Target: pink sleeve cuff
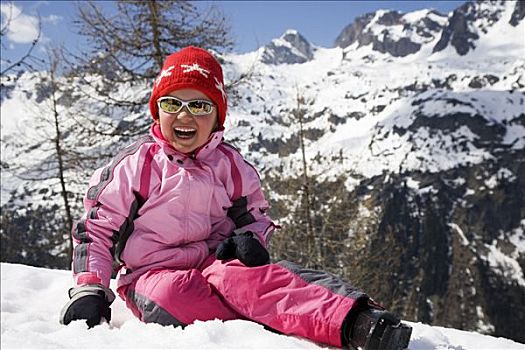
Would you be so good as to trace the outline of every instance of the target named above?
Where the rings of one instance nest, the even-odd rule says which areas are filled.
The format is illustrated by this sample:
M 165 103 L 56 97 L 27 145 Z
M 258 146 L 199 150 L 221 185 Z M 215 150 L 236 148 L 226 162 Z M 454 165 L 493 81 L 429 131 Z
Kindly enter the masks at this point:
M 85 272 L 74 275 L 74 278 L 77 286 L 92 284 L 102 284 L 102 282 L 101 278 L 99 278 L 97 274 L 92 272 Z

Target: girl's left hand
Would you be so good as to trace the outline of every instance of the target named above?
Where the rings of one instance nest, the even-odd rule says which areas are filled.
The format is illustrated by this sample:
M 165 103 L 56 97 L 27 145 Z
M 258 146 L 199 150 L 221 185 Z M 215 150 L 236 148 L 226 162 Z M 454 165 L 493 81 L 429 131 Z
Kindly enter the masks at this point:
M 216 258 L 220 260 L 224 260 L 237 258 L 245 265 L 249 267 L 261 266 L 269 263 L 269 253 L 257 239 L 253 237 L 253 233 L 249 231 L 228 238 L 219 245 L 216 251 Z

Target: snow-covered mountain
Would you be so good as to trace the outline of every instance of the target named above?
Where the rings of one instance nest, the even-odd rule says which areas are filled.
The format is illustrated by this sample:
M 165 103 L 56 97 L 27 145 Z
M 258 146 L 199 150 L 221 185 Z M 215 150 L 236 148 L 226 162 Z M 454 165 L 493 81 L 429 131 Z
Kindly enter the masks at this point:
M 525 6 L 522 1 L 509 4 L 504 1 L 492 0 L 484 1 L 467 2 L 452 12 L 448 17 L 434 10 L 423 10 L 405 14 L 395 11 L 378 11 L 374 13 L 369 13 L 359 17 L 344 29 L 335 41 L 336 46 L 344 48 L 351 46 L 355 48 L 372 45 L 372 50 L 383 53 L 388 53 L 395 57 L 404 57 L 415 53 L 427 46 L 432 46 L 432 52 L 439 52 L 450 46 L 460 55 L 464 55 L 477 47 L 477 43 L 487 39 L 479 39 L 493 29 L 490 28 L 501 20 L 513 26 L 517 27 L 525 15 Z M 514 39 L 502 37 L 502 39 Z
M 295 30 L 288 30 L 279 38 L 274 40 L 263 48 L 261 54 L 261 62 L 271 65 L 281 64 L 286 63 L 284 64 L 304 63 L 313 59 L 313 50 L 312 46 L 300 33 Z
M 289 337 L 265 330 L 263 326 L 252 322 L 242 320 L 197 322 L 183 329 L 153 324 L 144 324 L 134 317 L 123 301 L 118 296 L 112 306 L 112 320 L 110 324 L 103 324 L 89 330 L 84 322 L 76 321 L 67 326 L 60 325 L 58 321 L 60 310 L 67 301 L 67 292 L 72 282 L 70 271 L 37 268 L 24 265 L 1 263 L 1 349 L 150 349 L 154 348 L 173 349 L 326 349 L 326 346 L 295 337 Z M 414 328 L 409 350 L 432 350 L 453 349 L 472 350 L 494 349 L 525 350 L 525 345 L 502 338 L 496 338 L 473 332 L 466 332 L 450 328 L 434 327 L 420 323 L 409 323 Z
M 353 45 L 356 48 L 371 45 L 373 50 L 383 53 L 388 53 L 395 57 L 403 57 L 418 52 L 423 45 L 431 43 L 436 39 L 443 30 L 447 21 L 447 17 L 433 10 L 424 10 L 405 14 L 395 11 L 379 11 L 359 17 L 342 31 L 335 42 L 336 46 L 345 48 Z
M 328 269 L 354 281 L 360 276 L 364 289 L 387 305 L 392 305 L 409 320 L 478 331 L 525 341 L 521 325 L 525 322 L 525 107 L 525 9 L 523 1 L 480 1 L 467 3 L 446 16 L 429 9 L 405 14 L 384 10 L 361 16 L 341 31 L 333 48 L 317 47 L 293 29 L 253 53 L 222 55 L 226 77 L 230 82 L 249 71 L 249 79 L 236 86 L 226 122 L 227 136 L 260 171 L 273 207 L 272 214 L 285 227 L 273 237 L 278 242 L 300 224 L 296 217 L 300 201 L 302 168 L 301 134 L 304 138 L 305 158 L 314 187 L 315 222 L 327 243 L 322 242 Z M 12 169 L 21 164 L 49 164 L 49 153 L 37 145 L 20 153 L 20 135 L 43 132 L 32 124 L 46 99 L 37 95 L 38 78 L 27 73 L 15 82 L 2 81 L 2 167 Z M 23 182 L 2 170 L 2 206 L 21 209 L 30 201 L 34 207 L 50 201 L 59 208 L 57 180 Z M 124 145 L 124 139 L 88 135 L 94 142 L 83 146 L 86 153 L 110 152 Z M 112 109 L 104 118 L 117 120 L 121 128 L 150 120 L 146 106 L 126 116 Z M 80 198 L 91 169 L 83 163 L 68 174 L 74 186 L 71 191 Z M 98 101 L 87 101 L 79 93 L 60 105 L 63 111 L 88 111 Z M 115 95 L 123 100 L 147 96 L 150 87 L 115 87 Z M 72 131 L 64 137 L 71 142 L 84 136 Z M 286 241 L 289 251 L 296 248 L 294 240 Z
M 335 215 L 343 221 L 349 237 L 330 236 L 341 245 L 328 244 L 330 251 L 337 250 L 343 262 L 333 262 L 332 269 L 351 278 L 363 270 L 365 286 L 381 299 L 393 303 L 392 290 L 401 295 L 405 306 L 399 312 L 414 319 L 524 339 L 519 325 L 525 320 L 523 301 L 525 297 L 525 151 L 525 22 L 523 18 L 523 2 L 467 2 L 447 17 L 430 10 L 404 14 L 388 11 L 380 11 L 362 16 L 343 30 L 333 48 L 312 47 L 313 58 L 293 64 L 286 63 L 285 56 L 266 63 L 262 55 L 273 47 L 273 43 L 254 53 L 228 57 L 231 77 L 255 65 L 254 79 L 239 88 L 240 101 L 231 108 L 227 135 L 265 175 L 277 216 L 286 218 L 285 223 L 295 223 L 297 211 L 281 209 L 296 206 L 297 199 L 289 189 L 302 190 L 289 179 L 301 179 L 303 163 L 299 139 L 304 135 L 308 170 L 316 185 L 315 210 L 321 223 Z M 380 260 L 376 255 L 387 246 L 384 255 L 395 254 L 397 258 Z M 297 116 L 297 109 L 303 110 L 303 130 Z M 360 248 L 350 249 L 357 241 L 365 242 Z M 287 53 L 295 51 L 287 40 Z M 322 206 L 330 202 L 331 212 Z

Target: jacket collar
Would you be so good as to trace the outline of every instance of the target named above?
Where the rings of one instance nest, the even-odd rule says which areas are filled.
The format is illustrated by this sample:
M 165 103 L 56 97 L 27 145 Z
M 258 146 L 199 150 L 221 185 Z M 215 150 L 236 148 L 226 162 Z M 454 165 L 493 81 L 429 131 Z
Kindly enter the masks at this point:
M 166 155 L 170 155 L 176 157 L 189 158 L 202 160 L 210 156 L 222 141 L 223 139 L 224 130 L 217 131 L 212 133 L 206 143 L 191 153 L 189 154 L 180 152 L 175 149 L 163 136 L 161 132 L 159 124 L 154 123 L 151 128 L 150 132 L 155 141 L 159 145 Z

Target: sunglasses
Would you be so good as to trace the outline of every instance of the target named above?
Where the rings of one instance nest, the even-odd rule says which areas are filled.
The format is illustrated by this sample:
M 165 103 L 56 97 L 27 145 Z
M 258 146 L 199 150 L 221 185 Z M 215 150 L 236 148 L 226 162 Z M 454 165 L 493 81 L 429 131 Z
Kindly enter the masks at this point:
M 186 107 L 189 112 L 193 115 L 200 116 L 208 115 L 212 113 L 215 107 L 212 102 L 204 100 L 196 100 L 184 101 L 172 96 L 164 96 L 157 100 L 158 107 L 165 112 L 172 114 L 177 113 L 181 111 L 183 107 Z

